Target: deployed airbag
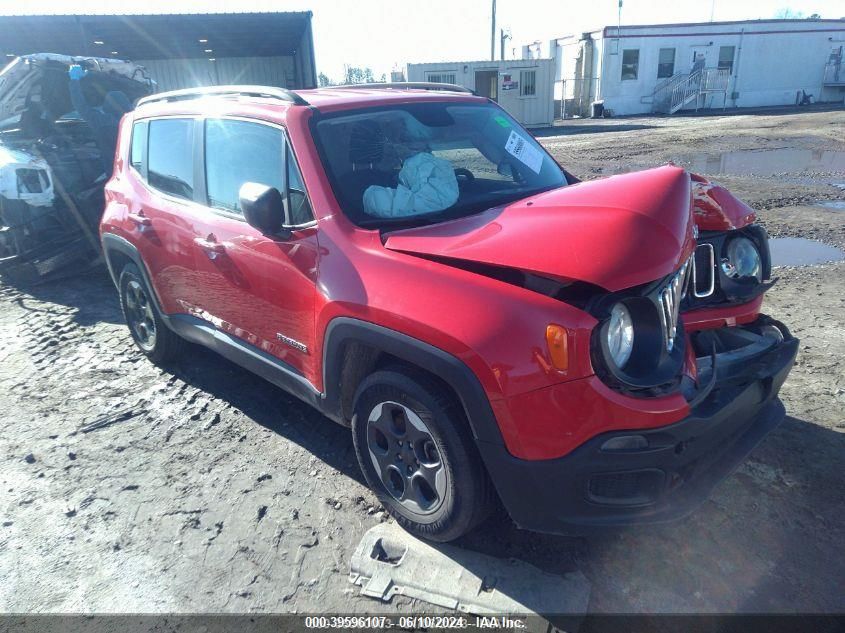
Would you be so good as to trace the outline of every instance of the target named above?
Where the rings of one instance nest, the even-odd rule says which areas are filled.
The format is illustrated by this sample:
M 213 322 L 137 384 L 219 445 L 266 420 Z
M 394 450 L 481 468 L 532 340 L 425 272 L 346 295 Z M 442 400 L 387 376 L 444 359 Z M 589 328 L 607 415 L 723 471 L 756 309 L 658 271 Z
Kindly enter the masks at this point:
M 410 216 L 443 210 L 455 204 L 459 195 L 458 183 L 452 165 L 448 161 L 436 157 L 430 153 L 418 153 L 405 161 L 399 175 L 399 184 L 397 189 L 373 185 L 366 189 L 363 197 L 364 209 L 367 214 L 380 217 L 397 217 Z

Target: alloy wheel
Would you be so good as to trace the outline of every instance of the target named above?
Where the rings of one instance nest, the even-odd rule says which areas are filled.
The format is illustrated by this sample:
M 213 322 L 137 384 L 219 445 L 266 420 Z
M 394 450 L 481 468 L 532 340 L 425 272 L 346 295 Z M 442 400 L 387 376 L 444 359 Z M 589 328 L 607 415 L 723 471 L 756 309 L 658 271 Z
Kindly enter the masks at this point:
M 435 512 L 443 502 L 447 488 L 447 473 L 437 444 L 430 431 L 418 414 L 411 409 L 399 403 L 388 401 L 377 404 L 368 416 L 367 427 L 367 447 L 377 475 L 390 495 L 403 506 L 416 513 L 425 515 Z
M 141 348 L 147 351 L 151 351 L 155 348 L 156 340 L 156 328 L 153 307 L 145 289 L 137 280 L 132 279 L 127 283 L 125 301 L 128 325 L 132 329 Z

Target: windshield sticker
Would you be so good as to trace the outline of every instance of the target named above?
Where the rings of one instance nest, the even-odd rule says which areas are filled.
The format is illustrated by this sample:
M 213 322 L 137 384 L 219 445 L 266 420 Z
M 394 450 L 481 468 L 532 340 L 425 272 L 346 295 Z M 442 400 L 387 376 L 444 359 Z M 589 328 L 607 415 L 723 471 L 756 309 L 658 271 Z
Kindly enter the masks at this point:
M 515 131 L 511 131 L 510 135 L 505 145 L 506 151 L 515 157 L 538 175 L 541 169 L 543 157 L 541 152 L 530 144 L 528 140 L 519 135 Z
M 511 126 L 510 124 L 505 117 L 501 116 L 502 115 L 498 115 L 493 118 L 493 119 L 498 125 L 504 128 L 510 128 Z

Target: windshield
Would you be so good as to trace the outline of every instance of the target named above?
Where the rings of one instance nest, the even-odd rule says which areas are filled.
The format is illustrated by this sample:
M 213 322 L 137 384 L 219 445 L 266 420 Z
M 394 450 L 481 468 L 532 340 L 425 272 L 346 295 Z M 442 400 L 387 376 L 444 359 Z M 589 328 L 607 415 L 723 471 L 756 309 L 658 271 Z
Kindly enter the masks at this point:
M 400 224 L 422 224 L 465 216 L 567 184 L 561 169 L 530 135 L 503 110 L 495 106 L 429 102 L 393 106 L 319 118 L 316 124 L 316 136 L 323 162 L 337 197 L 347 216 L 358 225 L 372 227 Z

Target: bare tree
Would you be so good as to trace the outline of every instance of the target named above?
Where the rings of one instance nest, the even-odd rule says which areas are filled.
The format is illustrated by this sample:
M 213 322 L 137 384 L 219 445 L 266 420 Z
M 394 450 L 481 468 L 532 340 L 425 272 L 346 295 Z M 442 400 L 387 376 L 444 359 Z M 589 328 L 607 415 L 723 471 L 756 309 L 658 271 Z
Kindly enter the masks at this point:
M 776 12 L 774 17 L 777 19 L 801 19 L 805 17 L 803 12 L 794 10 L 788 7 L 784 7 Z

